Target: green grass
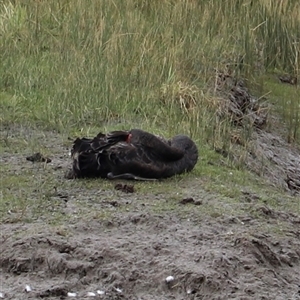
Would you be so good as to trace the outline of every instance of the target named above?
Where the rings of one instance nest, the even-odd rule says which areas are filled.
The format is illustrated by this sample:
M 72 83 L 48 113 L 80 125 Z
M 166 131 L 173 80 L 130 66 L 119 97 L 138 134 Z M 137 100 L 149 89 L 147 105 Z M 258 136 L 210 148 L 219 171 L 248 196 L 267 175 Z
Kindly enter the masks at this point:
M 5 1 L 0 6 L 1 41 L 0 46 L 1 60 L 0 77 L 2 121 L 28 122 L 63 131 L 73 127 L 95 126 L 102 127 L 109 122 L 114 126 L 128 127 L 133 123 L 140 126 L 158 128 L 162 126 L 167 133 L 183 131 L 205 139 L 207 135 L 203 128 L 205 123 L 212 122 L 212 113 L 208 107 L 212 97 L 209 93 L 210 84 L 215 75 L 215 69 L 223 70 L 227 69 L 244 75 L 263 72 L 275 68 L 298 75 L 299 71 L 299 5 L 297 1 L 289 1 L 285 4 L 272 5 L 262 0 L 255 3 L 239 1 L 202 1 L 200 5 L 193 1 L 146 2 L 136 3 L 132 1 L 90 1 L 88 5 L 85 1 L 28 1 Z M 187 96 L 193 94 L 196 105 L 188 116 L 180 106 L 177 86 L 180 81 L 188 89 Z
M 277 77 L 276 74 L 268 74 L 260 79 L 264 82 L 263 89 L 264 94 L 268 94 L 269 102 L 273 105 L 272 112 L 280 116 L 280 122 L 286 122 L 287 126 L 284 128 L 288 131 L 285 135 L 287 139 L 290 143 L 298 142 L 299 144 L 300 138 L 300 93 L 299 86 L 291 85 L 282 86 Z

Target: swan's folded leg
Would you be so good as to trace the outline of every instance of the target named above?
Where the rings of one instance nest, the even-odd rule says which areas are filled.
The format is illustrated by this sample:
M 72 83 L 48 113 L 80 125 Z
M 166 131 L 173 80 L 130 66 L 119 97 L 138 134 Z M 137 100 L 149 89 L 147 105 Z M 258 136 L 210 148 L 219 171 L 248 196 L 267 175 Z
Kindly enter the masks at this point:
M 143 181 L 157 181 L 157 179 L 155 178 L 146 178 L 134 175 L 135 174 L 129 173 L 125 173 L 117 175 L 113 175 L 113 173 L 111 172 L 107 174 L 107 178 L 110 179 L 127 179 Z

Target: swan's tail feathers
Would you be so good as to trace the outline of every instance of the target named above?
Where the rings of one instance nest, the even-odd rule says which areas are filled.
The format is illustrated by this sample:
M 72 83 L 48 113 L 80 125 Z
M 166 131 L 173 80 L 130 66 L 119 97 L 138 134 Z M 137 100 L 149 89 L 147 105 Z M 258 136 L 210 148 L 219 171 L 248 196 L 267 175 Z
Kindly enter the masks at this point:
M 77 138 L 73 143 L 73 145 L 71 151 L 71 155 L 72 159 L 73 157 L 76 153 L 79 153 L 91 150 L 91 143 L 93 140 L 94 139 L 82 138 Z
M 106 134 L 99 133 L 95 138 L 91 140 L 87 139 L 83 139 L 83 143 L 87 141 L 88 142 L 90 142 L 90 146 L 93 150 L 98 152 L 105 149 L 110 148 L 111 146 L 123 141 L 129 141 L 130 137 L 130 133 L 127 131 L 113 131 Z
M 73 146 L 71 152 L 71 153 L 72 158 L 74 153 L 91 152 L 98 152 L 104 149 L 106 149 L 122 141 L 129 141 L 130 137 L 130 133 L 127 131 L 114 131 L 107 134 L 105 134 L 99 133 L 96 137 L 92 139 L 88 138 L 78 138 L 73 142 Z
M 92 177 L 106 177 L 106 173 L 102 173 L 103 168 L 101 168 L 100 160 L 99 158 L 99 154 L 98 154 L 94 152 L 83 152 L 79 153 L 75 153 L 73 156 L 73 163 L 72 167 L 74 176 L 75 178 Z
M 71 156 L 73 160 L 73 172 L 75 178 L 84 177 L 107 177 L 107 169 L 108 167 L 105 159 L 103 159 L 105 155 L 105 150 L 121 142 L 129 142 L 131 134 L 127 131 L 113 131 L 106 134 L 100 133 L 93 139 L 87 138 L 78 138 L 74 141 L 73 146 L 71 152 Z

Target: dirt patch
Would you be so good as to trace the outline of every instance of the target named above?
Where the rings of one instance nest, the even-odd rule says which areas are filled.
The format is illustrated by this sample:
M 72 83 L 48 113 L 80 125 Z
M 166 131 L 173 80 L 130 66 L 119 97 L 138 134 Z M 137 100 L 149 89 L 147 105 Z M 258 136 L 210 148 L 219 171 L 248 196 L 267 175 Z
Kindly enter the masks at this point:
M 248 153 L 247 160 L 247 166 L 257 174 L 266 178 L 273 184 L 282 187 L 287 190 L 289 190 L 294 194 L 300 193 L 300 151 L 294 146 L 289 144 L 280 137 L 275 135 L 272 133 L 264 131 L 260 131 L 253 134 L 252 151 Z
M 115 218 L 113 224 L 106 224 L 101 222 L 85 221 L 69 227 L 69 234 L 67 238 L 51 232 L 42 226 L 38 233 L 32 234 L 34 225 L 6 225 L 1 228 L 5 237 L 1 242 L 1 273 L 2 291 L 8 299 L 23 298 L 21 299 L 37 298 L 60 299 L 67 296 L 68 292 L 75 293 L 80 299 L 88 297 L 88 292 L 97 294 L 101 299 L 278 299 L 300 299 L 299 279 L 300 275 L 300 241 L 291 236 L 276 238 L 272 235 L 260 234 L 248 236 L 248 225 L 242 225 L 223 219 L 213 221 L 206 219 L 199 222 L 182 220 L 172 215 L 159 216 L 146 213 L 129 213 Z M 170 275 L 175 279 L 168 283 L 164 280 Z M 25 292 L 25 285 L 30 285 L 32 291 Z M 18 237 L 14 236 L 15 231 L 24 232 Z M 105 294 L 100 296 L 96 292 L 104 290 Z
M 121 190 L 115 190 L 115 184 L 103 180 L 85 181 L 64 180 L 64 171 L 69 166 L 68 150 L 59 134 L 27 131 L 19 131 L 13 139 L 10 134 L 1 162 L 9 174 L 21 175 L 29 170 L 33 171 L 30 193 L 26 194 L 25 212 L 8 212 L 0 226 L 0 291 L 5 299 L 63 299 L 67 298 L 126 299 L 300 299 L 300 213 L 277 208 L 263 203 L 259 195 L 252 192 L 244 192 L 241 198 L 235 201 L 207 192 L 201 188 L 199 178 L 191 177 L 187 180 L 171 182 L 170 190 L 157 191 L 161 183 L 146 183 L 150 192 L 142 192 L 139 183 L 135 183 L 134 193 L 124 193 L 123 189 L 128 183 L 121 183 Z M 38 137 L 46 136 L 52 143 L 40 144 L 41 148 L 49 146 L 52 160 L 49 164 L 26 162 L 26 156 L 39 150 L 25 145 L 21 153 L 12 151 L 12 144 L 21 137 L 27 141 L 31 136 Z M 24 196 L 21 192 L 9 187 L 2 187 L 14 194 Z M 38 213 L 32 214 L 37 205 L 43 207 Z M 17 218 L 12 218 L 13 214 L 22 214 Z M 47 183 L 47 188 L 42 187 Z

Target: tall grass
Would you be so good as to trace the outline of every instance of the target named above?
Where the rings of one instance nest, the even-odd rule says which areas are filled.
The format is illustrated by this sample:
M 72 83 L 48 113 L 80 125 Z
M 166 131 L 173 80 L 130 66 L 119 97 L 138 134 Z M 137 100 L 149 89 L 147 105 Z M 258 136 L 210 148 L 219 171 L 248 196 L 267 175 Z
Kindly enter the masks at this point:
M 215 121 L 214 96 L 210 91 L 216 69 L 230 68 L 234 72 L 250 78 L 255 74 L 277 69 L 299 76 L 300 6 L 298 0 L 274 1 L 243 1 L 239 0 L 215 1 L 171 1 L 96 0 L 86 1 L 80 0 L 48 1 L 26 0 L 3 0 L 0 5 L 0 70 L 2 107 L 12 114 L 1 116 L 2 121 L 33 122 L 60 130 L 66 130 L 71 127 L 89 126 L 102 127 L 109 123 L 113 126 L 126 127 L 134 126 L 159 128 L 170 133 L 184 131 L 203 141 L 214 136 Z M 187 108 L 181 100 L 192 99 L 193 104 Z M 228 131 L 218 128 L 216 132 L 227 132 L 222 135 L 227 140 Z M 182 89 L 187 89 L 183 98 Z M 294 102 L 293 107 L 300 109 Z

